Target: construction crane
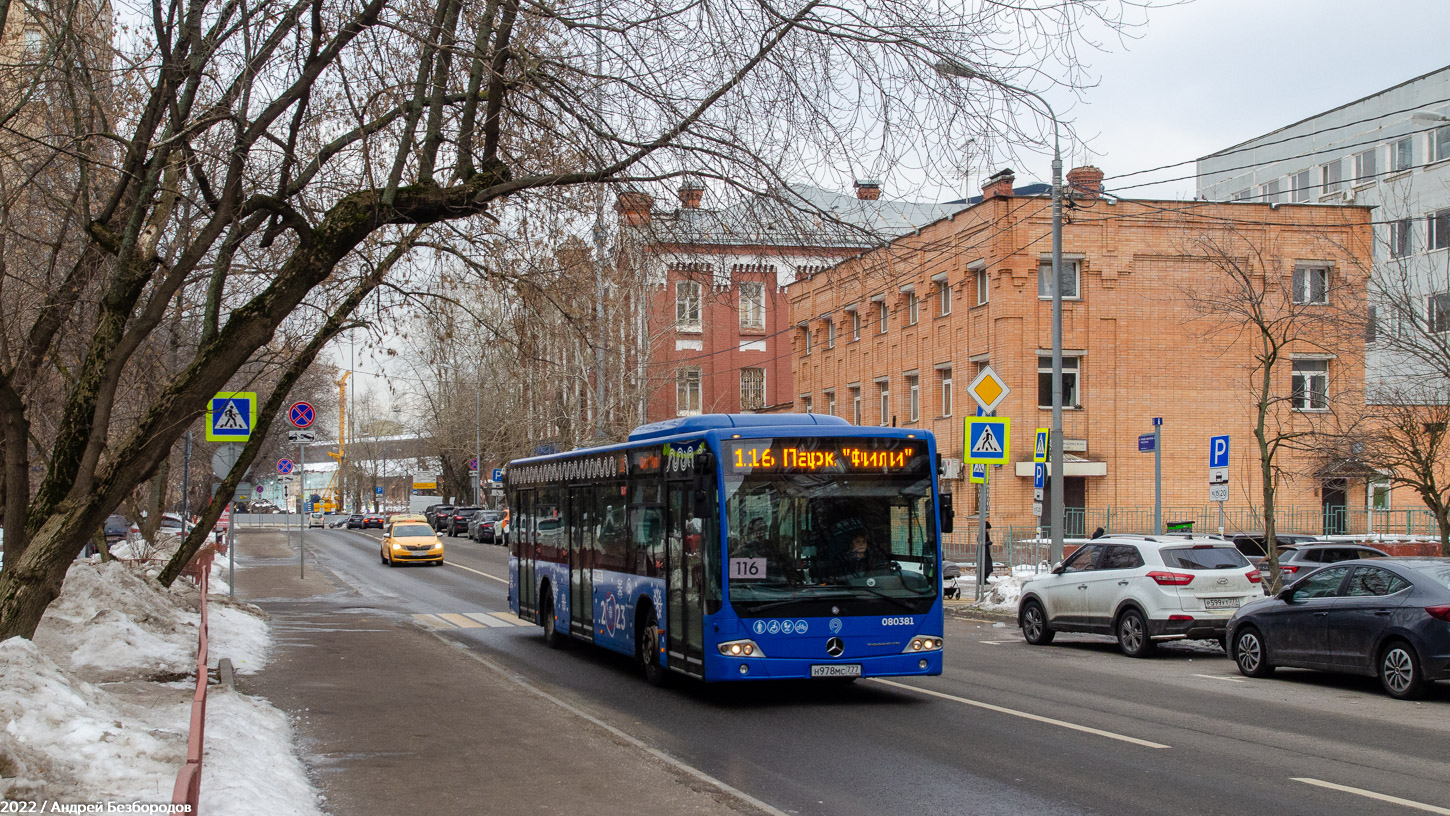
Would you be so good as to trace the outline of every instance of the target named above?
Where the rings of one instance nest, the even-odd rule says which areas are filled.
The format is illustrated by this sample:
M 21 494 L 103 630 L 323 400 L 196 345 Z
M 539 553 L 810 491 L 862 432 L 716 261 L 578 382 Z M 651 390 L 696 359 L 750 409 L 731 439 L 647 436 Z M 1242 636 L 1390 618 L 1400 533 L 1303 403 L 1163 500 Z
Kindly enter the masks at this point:
M 328 456 L 335 459 L 337 464 L 327 487 L 322 494 L 322 505 L 324 512 L 335 512 L 341 509 L 343 504 L 342 487 L 342 476 L 345 464 L 346 412 L 346 382 L 351 371 L 345 371 L 336 383 L 339 388 L 339 419 L 337 437 L 337 451 L 328 451 Z

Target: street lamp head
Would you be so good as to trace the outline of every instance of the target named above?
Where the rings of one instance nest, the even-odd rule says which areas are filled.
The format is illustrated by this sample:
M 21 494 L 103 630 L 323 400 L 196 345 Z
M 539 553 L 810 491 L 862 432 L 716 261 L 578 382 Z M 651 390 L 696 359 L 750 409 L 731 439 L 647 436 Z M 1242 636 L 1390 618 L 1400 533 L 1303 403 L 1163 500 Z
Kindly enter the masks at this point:
M 1430 111 L 1417 111 L 1411 114 L 1411 118 L 1417 120 L 1437 122 L 1450 122 L 1450 116 Z
M 935 71 L 943 77 L 965 79 L 979 79 L 983 78 L 981 74 L 973 69 L 951 60 L 940 60 L 933 65 Z

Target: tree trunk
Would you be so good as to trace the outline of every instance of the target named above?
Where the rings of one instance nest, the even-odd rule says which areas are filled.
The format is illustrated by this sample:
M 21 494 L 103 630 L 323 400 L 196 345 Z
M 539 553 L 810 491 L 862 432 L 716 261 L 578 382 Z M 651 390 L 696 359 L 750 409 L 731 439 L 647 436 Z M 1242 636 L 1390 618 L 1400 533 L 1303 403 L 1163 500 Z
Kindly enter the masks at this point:
M 70 508 L 64 508 L 54 515 L 36 532 L 22 556 L 13 564 L 7 560 L 6 569 L 0 573 L 0 641 L 15 637 L 32 638 L 46 608 L 59 595 L 67 570 L 84 547 L 87 536 L 75 537 L 74 530 L 88 528 L 77 517 L 81 515 Z

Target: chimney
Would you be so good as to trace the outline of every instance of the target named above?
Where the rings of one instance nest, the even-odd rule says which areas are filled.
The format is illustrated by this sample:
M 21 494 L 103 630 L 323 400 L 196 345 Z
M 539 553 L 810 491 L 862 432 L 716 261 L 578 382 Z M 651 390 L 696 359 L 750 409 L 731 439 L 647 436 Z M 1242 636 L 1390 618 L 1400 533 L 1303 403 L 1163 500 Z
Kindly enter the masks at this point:
M 857 199 L 864 201 L 874 201 L 879 200 L 881 192 L 881 184 L 879 180 L 865 179 L 855 181 L 855 190 Z
M 1066 180 L 1072 192 L 1090 198 L 1099 198 L 1103 191 L 1102 181 L 1104 177 L 1103 171 L 1095 166 L 1087 166 L 1074 168 L 1066 173 Z
M 618 195 L 615 210 L 627 226 L 640 226 L 649 224 L 651 219 L 651 211 L 655 200 L 647 194 L 639 191 L 627 189 Z
M 1011 197 L 1013 193 L 1013 187 L 1015 180 L 1015 172 L 1010 168 L 1005 168 L 989 177 L 983 187 L 983 201 L 996 197 Z
M 703 183 L 693 180 L 686 180 L 678 189 L 679 201 L 684 209 L 699 209 L 701 205 L 704 189 Z

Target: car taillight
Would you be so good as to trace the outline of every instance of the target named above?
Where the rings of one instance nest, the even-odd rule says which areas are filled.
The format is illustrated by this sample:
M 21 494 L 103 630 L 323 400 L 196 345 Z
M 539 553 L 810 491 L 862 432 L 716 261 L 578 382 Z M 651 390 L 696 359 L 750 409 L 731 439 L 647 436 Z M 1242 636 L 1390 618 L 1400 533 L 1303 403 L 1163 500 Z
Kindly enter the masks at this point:
M 1284 574 L 1289 574 L 1291 575 L 1297 572 L 1299 568 L 1296 566 L 1288 565 L 1280 564 L 1280 572 Z
M 1433 617 L 1450 622 L 1450 605 L 1442 605 L 1440 606 L 1426 607 L 1425 611 Z
M 1165 586 L 1187 586 L 1193 581 L 1195 576 L 1187 574 L 1159 571 L 1152 571 L 1146 575 L 1160 585 Z
M 1258 584 L 1262 582 L 1262 577 L 1258 571 L 1251 571 L 1245 574 L 1251 583 Z

